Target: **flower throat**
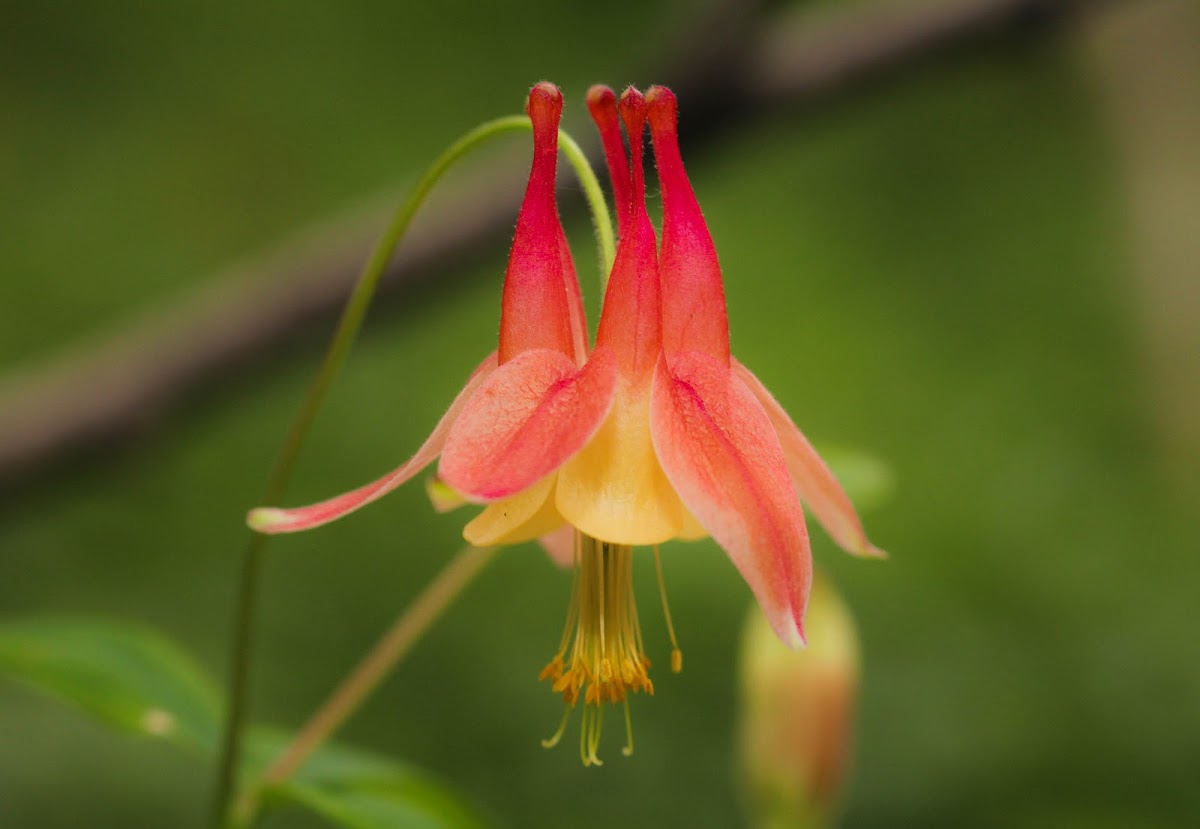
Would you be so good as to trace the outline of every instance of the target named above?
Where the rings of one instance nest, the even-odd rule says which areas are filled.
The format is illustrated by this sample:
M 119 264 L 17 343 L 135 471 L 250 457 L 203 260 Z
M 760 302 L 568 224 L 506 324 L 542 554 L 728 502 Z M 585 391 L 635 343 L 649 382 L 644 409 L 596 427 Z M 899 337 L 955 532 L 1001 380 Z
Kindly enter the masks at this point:
M 557 653 L 538 678 L 550 681 L 554 692 L 561 693 L 566 706 L 557 732 L 542 744 L 549 749 L 558 743 L 565 730 L 570 714 L 582 695 L 584 706 L 579 752 L 584 765 L 602 765 L 597 753 L 604 715 L 603 702 L 623 705 L 627 739 L 623 752 L 627 757 L 633 753 L 632 725 L 628 698 L 631 693 L 655 693 L 648 673 L 651 663 L 645 652 L 633 589 L 633 547 L 611 544 L 577 532 L 575 537 L 574 570 L 571 599 L 563 634 Z M 671 668 L 676 674 L 682 669 L 682 655 L 675 638 L 662 579 L 661 563 L 657 546 L 654 550 L 657 577 L 672 649 Z

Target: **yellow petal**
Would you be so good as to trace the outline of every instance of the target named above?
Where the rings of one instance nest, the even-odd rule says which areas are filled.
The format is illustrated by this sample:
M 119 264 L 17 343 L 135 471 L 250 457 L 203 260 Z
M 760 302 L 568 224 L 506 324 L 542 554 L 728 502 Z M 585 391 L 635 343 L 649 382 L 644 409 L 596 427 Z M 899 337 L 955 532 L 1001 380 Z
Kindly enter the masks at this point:
M 476 546 L 489 546 L 514 544 L 538 538 L 562 526 L 563 520 L 555 507 L 553 492 L 558 475 L 550 474 L 532 486 L 512 496 L 490 504 L 464 528 L 463 535 L 468 542 Z
M 683 507 L 683 516 L 682 525 L 678 535 L 679 539 L 688 541 L 699 540 L 708 537 L 709 533 L 703 527 L 691 512 L 685 507 Z
M 558 511 L 566 521 L 592 537 L 613 543 L 628 545 L 649 545 L 663 542 L 680 535 L 686 511 L 662 470 L 650 438 L 648 395 L 620 388 L 611 411 L 599 431 L 584 449 L 561 468 L 556 496 Z

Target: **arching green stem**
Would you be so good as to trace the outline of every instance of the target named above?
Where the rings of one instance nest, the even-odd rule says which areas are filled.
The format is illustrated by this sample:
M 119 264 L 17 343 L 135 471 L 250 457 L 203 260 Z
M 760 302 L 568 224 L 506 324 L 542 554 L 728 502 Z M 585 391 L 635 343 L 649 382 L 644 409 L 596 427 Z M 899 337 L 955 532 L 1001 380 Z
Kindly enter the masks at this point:
M 531 130 L 530 118 L 520 114 L 488 121 L 460 137 L 431 164 L 392 219 L 367 262 L 343 310 L 328 349 L 289 430 L 268 479 L 261 503 L 277 503 L 281 498 L 295 466 L 301 448 L 317 412 L 359 332 L 384 271 L 416 213 L 439 180 L 454 163 L 489 140 L 508 133 Z M 244 731 L 258 587 L 269 536 L 253 533 L 244 552 L 238 588 L 230 662 L 225 725 L 220 746 L 212 812 L 214 828 L 228 824 L 241 755 L 242 736 Z M 577 173 L 593 217 L 602 263 L 602 287 L 615 257 L 615 244 L 610 214 L 600 184 L 580 147 L 564 130 L 559 132 L 559 146 Z

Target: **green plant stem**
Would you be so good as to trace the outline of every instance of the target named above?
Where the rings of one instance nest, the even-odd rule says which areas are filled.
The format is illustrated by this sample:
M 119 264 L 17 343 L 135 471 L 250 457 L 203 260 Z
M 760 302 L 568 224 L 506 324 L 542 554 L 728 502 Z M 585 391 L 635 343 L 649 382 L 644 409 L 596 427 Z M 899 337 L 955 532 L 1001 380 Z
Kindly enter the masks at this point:
M 495 555 L 496 549 L 465 547 L 451 560 L 417 598 L 398 618 L 306 723 L 263 774 L 258 784 L 247 789 L 234 808 L 233 826 L 246 826 L 255 817 L 264 791 L 287 780 L 319 746 L 343 725 L 451 603 Z
M 615 237 L 607 204 L 603 190 L 582 149 L 565 131 L 560 130 L 558 137 L 559 148 L 571 164 L 576 173 L 589 206 L 597 239 L 599 259 L 602 265 L 600 273 L 600 284 L 602 291 L 607 288 L 607 282 L 615 260 L 616 250 Z
M 224 825 L 228 804 L 232 796 L 241 752 L 241 739 L 244 727 L 249 680 L 249 665 L 251 660 L 255 619 L 254 614 L 267 537 L 256 533 L 252 535 L 243 554 L 234 619 L 234 637 L 230 659 L 230 675 L 223 732 L 221 741 L 212 813 L 212 826 L 217 827 Z
M 531 130 L 529 117 L 521 115 L 487 121 L 460 138 L 432 163 L 395 215 L 368 260 L 341 315 L 330 346 L 292 424 L 265 487 L 262 504 L 277 503 L 283 495 L 308 432 L 323 401 L 363 323 L 382 274 L 415 215 L 436 183 L 457 160 L 490 139 L 511 132 Z M 212 813 L 212 826 L 226 825 L 239 768 L 249 685 L 249 674 L 254 638 L 255 613 L 268 536 L 253 534 L 243 554 L 235 612 L 225 726 L 220 746 Z M 591 210 L 606 276 L 616 255 L 611 220 L 602 190 L 579 145 L 561 129 L 558 144 L 577 173 Z

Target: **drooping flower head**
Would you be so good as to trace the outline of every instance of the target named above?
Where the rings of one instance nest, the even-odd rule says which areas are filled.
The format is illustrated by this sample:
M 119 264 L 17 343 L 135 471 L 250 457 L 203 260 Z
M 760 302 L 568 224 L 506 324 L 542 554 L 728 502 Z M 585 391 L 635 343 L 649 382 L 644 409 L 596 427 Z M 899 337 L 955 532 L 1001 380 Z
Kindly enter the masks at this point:
M 847 496 L 803 435 L 753 374 L 731 357 L 722 278 L 713 243 L 682 163 L 678 146 L 676 99 L 665 87 L 652 87 L 646 97 L 631 87 L 619 99 L 605 86 L 589 90 L 588 107 L 601 136 L 616 203 L 620 238 L 593 349 L 588 350 L 580 292 L 555 202 L 556 147 L 562 100 L 557 88 L 543 82 L 532 89 L 527 107 L 534 129 L 534 158 L 505 277 L 498 351 L 483 361 L 419 452 L 400 468 L 369 485 L 308 508 L 252 510 L 249 524 L 262 532 L 289 532 L 321 525 L 377 499 L 441 455 L 438 483 L 458 499 L 486 505 L 463 530 L 468 542 L 482 546 L 522 542 L 573 527 L 574 586 L 567 625 L 558 651 L 543 673 L 571 709 L 584 700 L 582 755 L 585 764 L 599 763 L 597 752 L 604 703 L 627 704 L 630 693 L 653 692 L 633 595 L 631 562 L 634 547 L 709 535 L 724 548 L 758 600 L 777 635 L 794 648 L 804 643 L 803 618 L 813 575 L 802 500 L 840 546 L 856 555 L 876 555 Z M 664 204 L 661 250 L 646 211 L 642 148 L 648 122 Z M 681 656 L 675 646 L 671 665 L 678 671 Z M 630 144 L 627 157 L 621 138 L 622 123 Z

